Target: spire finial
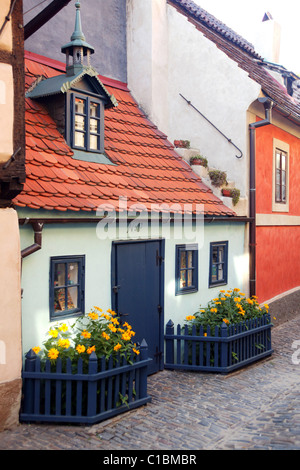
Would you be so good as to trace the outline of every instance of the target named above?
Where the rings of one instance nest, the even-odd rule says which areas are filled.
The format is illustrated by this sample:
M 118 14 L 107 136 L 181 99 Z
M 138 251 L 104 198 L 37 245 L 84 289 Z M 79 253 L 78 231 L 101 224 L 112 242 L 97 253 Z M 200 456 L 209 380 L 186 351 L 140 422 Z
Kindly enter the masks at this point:
M 81 19 L 81 15 L 80 11 L 81 5 L 79 0 L 77 0 L 75 4 L 76 9 L 75 26 L 74 31 L 71 37 L 71 42 L 70 42 L 61 48 L 61 51 L 66 54 L 67 60 L 67 73 L 72 75 L 79 71 L 84 67 L 83 62 L 83 57 L 87 55 L 87 65 L 90 65 L 89 61 L 90 55 L 94 53 L 94 48 L 86 42 L 85 37 L 82 30 Z M 70 67 L 69 62 L 69 56 L 73 56 L 73 63 Z
M 77 39 L 84 41 L 85 41 L 85 37 L 82 31 L 81 18 L 80 10 L 81 6 L 80 1 L 78 1 L 75 3 L 76 11 L 75 24 L 75 28 L 73 33 L 71 37 L 71 41 L 73 41 Z

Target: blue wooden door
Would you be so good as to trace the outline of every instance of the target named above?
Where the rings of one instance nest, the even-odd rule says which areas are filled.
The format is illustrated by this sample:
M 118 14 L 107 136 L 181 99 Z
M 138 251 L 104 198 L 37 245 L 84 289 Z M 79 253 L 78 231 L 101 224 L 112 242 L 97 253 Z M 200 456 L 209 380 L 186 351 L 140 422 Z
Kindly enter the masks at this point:
M 162 240 L 151 240 L 147 241 L 125 242 L 114 242 L 112 250 L 112 307 L 119 315 L 122 322 L 127 321 L 132 327 L 136 334 L 133 338 L 134 342 L 141 343 L 145 338 L 149 349 L 149 357 L 153 359 L 148 369 L 150 374 L 154 373 L 163 368 L 163 330 L 164 326 L 163 309 L 163 281 L 164 269 L 163 256 L 164 246 Z

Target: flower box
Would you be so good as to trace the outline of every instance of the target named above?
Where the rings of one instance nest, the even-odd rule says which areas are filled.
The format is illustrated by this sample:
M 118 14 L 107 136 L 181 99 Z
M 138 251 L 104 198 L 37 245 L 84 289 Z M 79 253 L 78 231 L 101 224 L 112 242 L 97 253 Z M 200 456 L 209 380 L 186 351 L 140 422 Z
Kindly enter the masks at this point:
M 23 381 L 23 397 L 20 417 L 20 421 L 63 422 L 92 424 L 145 404 L 150 401 L 147 391 L 148 364 L 152 360 L 148 358 L 148 347 L 144 339 L 139 347 L 131 341 L 135 333 L 127 322 L 122 323 L 115 312 L 110 309 L 105 313 L 97 306 L 90 313 L 78 319 L 70 328 L 66 323 L 53 325 L 48 332 L 48 339 L 43 343 L 45 348 L 33 347 L 26 356 L 25 367 L 22 375 Z
M 165 369 L 182 369 L 200 371 L 227 373 L 247 365 L 272 354 L 271 335 L 272 324 L 268 310 L 268 305 L 260 306 L 255 295 L 248 299 L 238 288 L 226 290 L 221 290 L 218 296 L 209 302 L 207 308 L 201 308 L 200 311 L 186 317 L 187 322 L 184 326 L 178 325 L 175 334 L 174 323 L 170 320 L 166 327 L 166 360 Z
M 50 360 L 42 361 L 31 349 L 26 356 L 25 369 L 22 374 L 23 380 L 23 396 L 20 417 L 20 422 L 49 422 L 94 424 L 150 402 L 152 398 L 147 395 L 147 372 L 149 361 L 147 344 L 143 341 L 140 348 L 140 355 L 134 355 L 128 360 L 124 357 L 117 356 L 115 361 L 112 356 L 107 360 L 104 356 L 99 360 L 93 351 L 90 356 L 87 369 L 85 370 L 83 361 L 80 357 L 77 362 L 67 359 L 64 363 L 59 357 L 53 367 Z
M 227 327 L 225 323 L 220 327 L 216 327 L 211 331 L 208 327 L 208 332 L 204 334 L 202 328 L 198 332 L 194 324 L 192 331 L 188 331 L 188 325 L 182 326 L 178 324 L 176 333 L 174 335 L 174 325 L 172 321 L 167 324 L 165 337 L 166 345 L 166 358 L 165 369 L 178 369 L 208 372 L 227 373 L 237 369 L 242 368 L 256 361 L 271 355 L 273 351 L 271 345 L 271 323 L 269 314 L 260 318 Z

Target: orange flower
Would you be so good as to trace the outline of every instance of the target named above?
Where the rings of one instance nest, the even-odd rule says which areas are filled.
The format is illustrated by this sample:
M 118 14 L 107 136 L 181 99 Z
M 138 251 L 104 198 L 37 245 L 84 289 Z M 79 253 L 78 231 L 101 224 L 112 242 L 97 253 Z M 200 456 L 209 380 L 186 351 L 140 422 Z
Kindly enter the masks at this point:
M 84 330 L 81 334 L 81 336 L 83 336 L 85 338 L 90 338 L 91 337 L 91 333 L 87 332 L 89 331 Z
M 95 352 L 95 346 L 91 346 L 93 347 L 89 347 L 87 350 L 87 354 L 91 354 L 94 350 Z
M 224 323 L 229 324 L 230 323 L 228 319 L 224 318 L 223 321 Z

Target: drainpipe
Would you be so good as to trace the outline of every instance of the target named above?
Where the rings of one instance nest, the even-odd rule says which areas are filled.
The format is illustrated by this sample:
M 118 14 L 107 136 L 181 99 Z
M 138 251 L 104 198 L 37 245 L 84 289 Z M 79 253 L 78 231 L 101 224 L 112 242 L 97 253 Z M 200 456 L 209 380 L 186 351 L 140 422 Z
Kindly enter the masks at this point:
M 33 221 L 35 222 L 30 222 L 33 228 L 34 232 L 34 244 L 26 248 L 21 251 L 21 257 L 22 259 L 41 249 L 42 245 L 42 231 L 44 224 L 43 222 L 37 221 Z
M 250 296 L 256 295 L 256 129 L 267 125 L 271 124 L 273 102 L 268 98 L 259 98 L 258 101 L 262 103 L 265 109 L 265 119 L 251 124 L 249 125 L 250 135 L 250 178 L 249 187 L 250 191 L 249 198 L 249 216 L 250 220 L 249 233 L 249 257 L 250 261 L 249 270 Z

